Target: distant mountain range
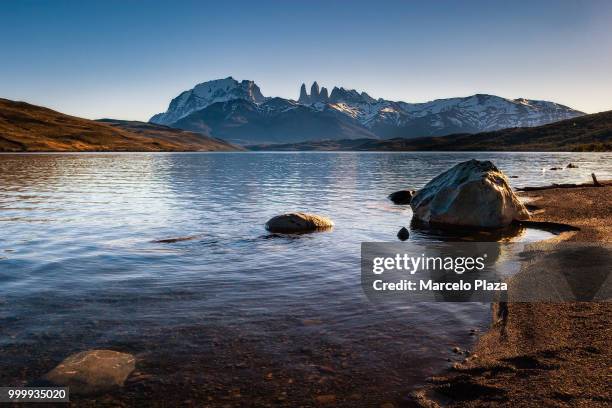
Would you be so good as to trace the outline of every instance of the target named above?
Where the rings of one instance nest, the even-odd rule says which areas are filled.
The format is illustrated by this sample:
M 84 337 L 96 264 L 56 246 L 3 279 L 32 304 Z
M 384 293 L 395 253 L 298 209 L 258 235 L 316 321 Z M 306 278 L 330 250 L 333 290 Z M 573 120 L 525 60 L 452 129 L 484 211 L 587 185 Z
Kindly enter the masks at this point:
M 153 116 L 149 122 L 211 135 L 237 144 L 286 143 L 320 140 L 413 138 L 428 136 L 439 136 L 457 133 L 477 133 L 513 127 L 533 127 L 579 116 L 585 113 L 553 102 L 522 99 L 508 99 L 492 95 L 478 94 L 473 96 L 442 99 L 424 103 L 410 103 L 376 99 L 363 92 L 336 87 L 330 91 L 314 82 L 307 93 L 306 85 L 302 84 L 297 101 L 276 97 L 264 97 L 259 87 L 252 81 L 239 81 L 229 77 L 198 84 L 192 89 L 183 92 L 171 101 L 167 111 Z
M 250 150 L 273 151 L 427 151 L 612 151 L 612 110 L 603 113 L 592 114 L 540 126 L 527 128 L 514 128 L 475 134 L 458 134 L 439 137 L 409 138 L 396 138 L 384 140 L 368 138 L 364 139 L 355 139 L 312 141 L 298 143 L 246 146 Z
M 252 81 L 235 81 L 232 77 L 201 84 L 173 99 L 167 112 L 153 116 L 152 123 L 111 119 L 95 121 L 67 115 L 42 107 L 0 98 L 0 151 L 232 151 L 245 149 L 221 139 L 245 145 L 254 150 L 512 150 L 562 150 L 611 151 L 612 112 L 588 115 L 552 102 L 506 99 L 489 95 L 475 95 L 470 97 L 445 99 L 421 104 L 412 104 L 375 99 L 365 93 L 336 87 L 330 92 L 314 83 L 309 93 L 303 83 L 297 101 L 263 96 L 258 86 Z M 457 133 L 444 136 L 448 131 Z M 406 137 L 393 137 L 396 133 Z
M 0 152 L 45 151 L 232 151 L 241 149 L 223 141 L 197 133 L 144 122 L 126 121 L 107 119 L 96 121 L 71 116 L 43 107 L 0 98 Z

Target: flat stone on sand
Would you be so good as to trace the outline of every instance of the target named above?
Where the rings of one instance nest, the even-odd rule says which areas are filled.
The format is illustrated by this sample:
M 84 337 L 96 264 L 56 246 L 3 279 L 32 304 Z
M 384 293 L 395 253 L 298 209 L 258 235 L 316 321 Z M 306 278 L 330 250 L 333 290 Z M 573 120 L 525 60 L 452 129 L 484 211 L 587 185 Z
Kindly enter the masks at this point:
M 332 220 L 326 217 L 318 215 L 299 212 L 294 213 L 288 213 L 273 217 L 265 225 L 266 229 L 271 232 L 286 233 L 290 233 L 311 232 L 319 230 L 331 229 L 334 225 Z
M 135 357 L 130 354 L 117 352 L 109 350 L 90 350 L 70 355 L 42 378 L 58 386 L 69 387 L 70 393 L 83 395 L 88 394 L 100 394 L 122 386 L 126 379 L 135 368 Z

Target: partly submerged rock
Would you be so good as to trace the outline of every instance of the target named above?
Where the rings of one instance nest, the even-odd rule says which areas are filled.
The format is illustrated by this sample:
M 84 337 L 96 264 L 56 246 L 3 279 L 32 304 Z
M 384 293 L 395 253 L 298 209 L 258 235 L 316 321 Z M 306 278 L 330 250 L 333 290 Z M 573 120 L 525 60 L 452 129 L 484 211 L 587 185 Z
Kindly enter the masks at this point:
M 107 350 L 90 350 L 74 354 L 68 357 L 42 378 L 57 386 L 70 387 L 70 393 L 85 395 L 90 394 L 100 394 L 122 386 L 126 379 L 135 368 L 135 357 L 130 354 Z
M 200 235 L 192 235 L 190 236 L 185 236 L 172 238 L 160 239 L 152 241 L 154 243 L 175 243 L 193 240 L 198 238 L 202 236 Z
M 409 237 L 409 232 L 407 228 L 403 227 L 398 231 L 397 236 L 399 240 L 404 241 L 408 239 Z
M 318 215 L 299 212 L 294 213 L 288 213 L 273 217 L 265 225 L 266 229 L 271 232 L 286 233 L 312 232 L 319 230 L 324 230 L 332 228 L 334 224 L 332 220 L 326 217 Z
M 577 168 L 580 167 L 570 162 L 566 167 L 567 168 Z
M 389 195 L 388 198 L 395 204 L 399 204 L 403 205 L 406 204 L 410 204 L 411 201 L 416 191 L 412 190 L 400 190 Z
M 460 163 L 433 179 L 413 197 L 411 204 L 415 218 L 419 221 L 426 223 L 444 226 L 460 226 L 482 228 L 497 228 L 507 226 L 514 220 L 529 219 L 529 213 L 509 186 L 506 176 L 489 161 L 470 160 Z

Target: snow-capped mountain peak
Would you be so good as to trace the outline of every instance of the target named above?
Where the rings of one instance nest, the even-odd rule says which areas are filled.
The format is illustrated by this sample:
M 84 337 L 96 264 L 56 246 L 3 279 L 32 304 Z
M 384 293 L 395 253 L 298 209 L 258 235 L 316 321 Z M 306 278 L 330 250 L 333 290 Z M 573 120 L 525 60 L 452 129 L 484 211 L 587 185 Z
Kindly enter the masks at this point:
M 182 92 L 180 95 L 172 100 L 166 112 L 154 115 L 149 121 L 153 123 L 165 125 L 169 125 L 177 121 L 195 111 L 203 109 L 212 104 L 218 102 L 225 102 L 237 99 L 242 99 L 250 101 L 257 104 L 264 102 L 266 98 L 262 94 L 259 87 L 253 81 L 249 80 L 238 81 L 230 76 L 224 79 L 219 79 L 205 82 L 198 84 L 190 90 Z
M 485 94 L 477 94 L 466 97 L 440 99 L 424 103 L 413 103 L 397 102 L 402 114 L 395 125 L 400 125 L 419 120 L 422 122 L 426 119 L 431 125 L 428 135 L 437 135 L 453 133 L 473 133 L 496 130 L 511 127 L 526 127 L 537 126 L 582 115 L 583 113 L 553 102 L 524 99 L 526 98 L 511 99 Z

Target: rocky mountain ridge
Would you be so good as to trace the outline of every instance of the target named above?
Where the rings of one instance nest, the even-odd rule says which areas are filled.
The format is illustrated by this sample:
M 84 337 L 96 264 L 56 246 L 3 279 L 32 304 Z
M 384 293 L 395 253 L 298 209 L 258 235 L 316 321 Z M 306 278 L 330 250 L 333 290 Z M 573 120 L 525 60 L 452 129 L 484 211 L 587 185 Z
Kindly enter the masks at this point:
M 371 138 L 385 139 L 399 137 L 408 138 L 445 135 L 457 133 L 477 133 L 515 127 L 527 127 L 538 126 L 583 115 L 584 113 L 553 102 L 521 98 L 510 99 L 484 94 L 435 100 L 423 103 L 411 103 L 373 98 L 365 92 L 335 86 L 330 92 L 315 81 L 307 92 L 306 84 L 301 84 L 298 101 L 277 97 L 265 97 L 254 81 L 245 80 L 239 81 L 230 77 L 202 83 L 172 99 L 167 111 L 153 116 L 150 122 L 208 134 L 236 143 L 274 143 L 334 139 Z M 289 124 L 298 117 L 298 122 Z M 330 127 L 326 131 L 324 124 Z

